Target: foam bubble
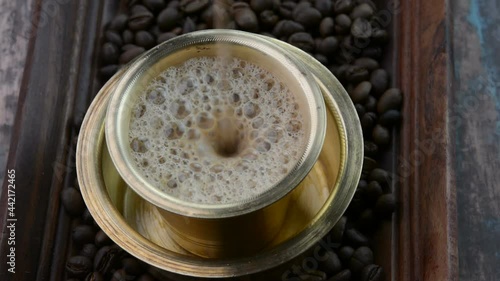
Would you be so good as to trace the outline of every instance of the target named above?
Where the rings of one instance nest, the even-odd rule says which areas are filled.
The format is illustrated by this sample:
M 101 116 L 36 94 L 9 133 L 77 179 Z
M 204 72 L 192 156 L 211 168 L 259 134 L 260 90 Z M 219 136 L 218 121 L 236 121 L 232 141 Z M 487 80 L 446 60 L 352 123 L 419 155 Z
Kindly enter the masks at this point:
M 212 204 L 235 202 L 249 199 L 266 191 L 280 181 L 294 166 L 302 154 L 307 140 L 304 130 L 305 121 L 300 111 L 300 107 L 290 89 L 281 81 L 267 71 L 247 61 L 236 59 L 223 59 L 215 57 L 200 57 L 191 59 L 176 67 L 169 67 L 150 83 L 140 96 L 137 105 L 133 107 L 130 124 L 129 139 L 132 156 L 139 170 L 154 186 L 171 195 L 190 202 Z

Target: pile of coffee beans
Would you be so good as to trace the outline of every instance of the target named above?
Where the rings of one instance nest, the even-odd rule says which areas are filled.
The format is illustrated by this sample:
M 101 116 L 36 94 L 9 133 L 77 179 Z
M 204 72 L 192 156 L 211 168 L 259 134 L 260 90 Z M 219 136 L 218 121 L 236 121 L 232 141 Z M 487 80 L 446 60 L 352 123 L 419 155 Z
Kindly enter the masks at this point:
M 293 280 L 338 281 L 358 280 L 363 281 L 384 281 L 384 269 L 374 263 L 374 258 L 372 237 L 383 220 L 390 220 L 396 206 L 396 201 L 391 189 L 391 175 L 379 167 L 379 162 L 390 147 L 394 130 L 400 124 L 403 95 L 398 88 L 390 88 L 391 82 L 388 72 L 381 67 L 382 54 L 389 39 L 386 18 L 382 18 L 391 9 L 382 11 L 370 0 L 167 0 L 128 0 L 128 11 L 116 15 L 106 27 L 100 53 L 101 60 L 100 77 L 104 83 L 123 66 L 147 50 L 178 35 L 198 30 L 214 28 L 238 29 L 273 37 L 289 43 L 309 53 L 328 68 L 339 80 L 347 90 L 354 104 L 360 119 L 364 136 L 365 156 L 362 176 L 354 197 L 345 214 L 326 238 L 335 241 L 336 246 L 326 252 L 328 258 L 318 263 L 318 269 L 291 272 L 287 280 Z M 74 255 L 67 260 L 66 266 L 67 280 L 117 280 L 156 280 L 147 271 L 148 267 L 116 246 L 94 222 L 84 204 L 76 182 L 74 187 L 65 188 L 61 195 L 62 202 L 68 214 L 74 217 L 75 226 L 71 234 Z

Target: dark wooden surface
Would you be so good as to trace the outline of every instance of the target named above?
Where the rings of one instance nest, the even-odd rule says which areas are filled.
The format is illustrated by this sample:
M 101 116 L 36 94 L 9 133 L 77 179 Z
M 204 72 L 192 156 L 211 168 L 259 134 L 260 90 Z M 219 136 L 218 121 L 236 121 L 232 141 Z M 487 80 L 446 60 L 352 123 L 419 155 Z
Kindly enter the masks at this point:
M 453 163 L 455 147 L 448 142 L 452 133 L 448 125 L 452 95 L 451 79 L 453 70 L 450 51 L 451 31 L 449 7 L 447 1 L 402 1 L 400 23 L 400 61 L 401 87 L 405 95 L 403 113 L 404 119 L 402 127 L 401 152 L 399 160 L 398 178 L 401 182 L 400 189 L 401 208 L 398 213 L 398 222 L 400 233 L 396 242 L 399 247 L 397 259 L 398 273 L 394 280 L 457 280 L 456 218 L 455 177 Z
M 405 119 L 402 129 L 401 152 L 396 174 L 400 185 L 399 197 L 401 202 L 395 226 L 396 232 L 393 280 L 456 280 L 458 262 L 460 280 L 499 280 L 500 244 L 499 176 L 496 172 L 500 163 L 500 111 L 498 73 L 500 58 L 494 53 L 500 36 L 498 2 L 484 0 L 431 1 L 402 0 L 400 12 L 394 20 L 399 46 L 393 56 L 401 85 L 405 93 Z M 6 199 L 3 194 L 0 200 L 0 224 L 2 231 L 0 250 L 0 280 L 61 280 L 70 221 L 60 210 L 58 193 L 62 187 L 68 185 L 66 172 L 72 169 L 72 125 L 75 119 L 79 119 L 96 86 L 93 82 L 95 61 L 93 51 L 98 44 L 99 27 L 114 8 L 104 1 L 64 1 L 34 0 L 33 9 L 40 12 L 43 3 L 58 2 L 57 11 L 43 21 L 39 12 L 34 14 L 32 21 L 36 23 L 30 46 L 19 99 L 19 104 L 7 167 L 17 169 L 17 252 L 16 275 L 6 274 L 5 214 Z M 456 242 L 456 214 L 458 214 L 458 261 Z M 455 186 L 459 197 L 455 200 Z
M 0 137 L 0 183 L 3 183 L 4 171 L 9 150 L 11 133 L 17 107 L 17 101 L 27 53 L 29 38 L 22 36 L 24 31 L 31 29 L 31 7 L 32 0 L 22 1 L 18 1 L 0 0 L 0 40 Z
M 83 105 L 88 103 L 92 90 L 91 77 L 95 77 L 93 51 L 96 45 L 97 28 L 102 13 L 102 1 L 51 1 L 37 0 L 33 5 L 34 29 L 28 35 L 31 39 L 20 92 L 17 112 L 7 167 L 16 170 L 16 207 L 15 211 L 16 223 L 16 274 L 8 274 L 6 265 L 8 252 L 6 222 L 7 192 L 3 192 L 0 201 L 0 225 L 2 232 L 0 248 L 1 280 L 61 280 L 66 248 L 65 240 L 69 234 L 68 218 L 60 210 L 59 192 L 65 183 L 66 171 L 73 171 L 74 161 L 72 154 L 71 137 L 74 119 L 79 115 Z M 41 9 L 49 2 L 57 4 L 50 6 L 53 12 Z M 3 189 L 7 188 L 6 180 Z

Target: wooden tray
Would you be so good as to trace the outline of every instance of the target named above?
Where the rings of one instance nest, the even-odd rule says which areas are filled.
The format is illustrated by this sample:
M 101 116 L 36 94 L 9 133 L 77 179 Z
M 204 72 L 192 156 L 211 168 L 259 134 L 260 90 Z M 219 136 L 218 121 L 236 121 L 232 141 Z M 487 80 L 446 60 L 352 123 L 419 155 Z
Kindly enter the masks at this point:
M 96 78 L 97 56 L 104 24 L 109 21 L 118 9 L 116 1 L 95 0 L 87 1 L 38 0 L 34 2 L 33 30 L 19 100 L 7 169 L 16 169 L 16 274 L 10 274 L 5 270 L 9 252 L 7 224 L 7 180 L 4 184 L 0 199 L 0 225 L 3 232 L 0 241 L 0 280 L 62 280 L 64 275 L 65 260 L 69 254 L 71 220 L 61 208 L 59 194 L 64 186 L 73 185 L 75 160 L 75 131 L 82 119 L 86 109 L 101 84 Z M 393 76 L 393 84 L 400 87 L 405 94 L 403 121 L 398 140 L 385 164 L 394 174 L 399 207 L 392 223 L 385 224 L 377 238 L 376 260 L 389 272 L 389 280 L 457 280 L 457 270 L 455 177 L 452 165 L 454 154 L 453 146 L 449 145 L 448 116 L 452 91 L 450 61 L 451 28 L 449 5 L 443 0 L 432 1 L 402 0 L 394 2 L 397 8 L 389 24 L 393 41 L 387 52 L 385 66 Z M 378 2 L 380 8 L 389 7 L 386 0 Z

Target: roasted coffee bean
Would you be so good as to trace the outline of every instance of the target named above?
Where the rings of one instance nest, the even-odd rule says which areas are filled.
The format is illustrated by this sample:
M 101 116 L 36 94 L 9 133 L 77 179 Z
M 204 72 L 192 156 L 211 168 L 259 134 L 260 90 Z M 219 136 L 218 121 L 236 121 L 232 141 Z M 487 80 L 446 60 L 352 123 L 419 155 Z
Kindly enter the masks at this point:
M 123 250 L 117 247 L 108 246 L 104 246 L 98 250 L 95 256 L 94 261 L 94 270 L 100 272 L 104 274 L 108 273 L 110 269 L 115 267 L 119 263 L 120 259 L 123 255 Z
M 273 0 L 251 0 L 250 2 L 250 6 L 256 13 L 260 13 L 263 11 L 268 10 L 272 10 L 277 6 L 279 5 L 279 1 Z
M 377 59 L 381 57 L 382 55 L 382 49 L 379 47 L 367 47 L 362 49 L 361 56 L 374 58 Z
M 124 52 L 125 52 L 131 49 L 138 48 L 138 46 L 133 44 L 127 44 L 123 46 L 122 46 L 121 50 Z
M 388 110 L 380 116 L 379 122 L 384 126 L 389 127 L 395 126 L 400 124 L 401 118 L 401 113 L 397 110 Z
M 377 111 L 380 113 L 384 113 L 389 110 L 394 109 L 399 109 L 401 106 L 403 98 L 400 90 L 395 88 L 392 88 L 388 90 L 384 92 L 384 93 L 380 98 L 377 105 Z
M 349 32 L 350 32 L 350 30 L 352 22 L 350 18 L 345 14 L 340 14 L 335 17 L 335 31 L 339 34 L 345 34 Z
M 324 17 L 320 23 L 319 30 L 319 31 L 322 37 L 326 37 L 332 35 L 335 31 L 335 23 L 333 18 L 329 17 Z
M 196 13 L 207 7 L 210 3 L 210 1 L 208 0 L 181 0 L 179 6 L 181 10 L 188 14 L 195 13 Z
M 111 281 L 129 281 L 134 280 L 134 276 L 132 276 L 126 273 L 124 269 L 119 269 L 115 271 L 112 276 Z
M 347 221 L 347 217 L 343 216 L 342 216 L 332 229 L 330 233 L 330 237 L 332 242 L 340 245 L 341 241 L 342 241 L 346 225 Z
M 125 2 L 129 5 L 127 6 L 132 7 L 141 3 L 142 0 L 125 0 Z
M 119 59 L 120 64 L 126 64 L 141 54 L 145 51 L 145 49 L 141 47 L 136 47 L 131 49 L 130 49 L 121 54 L 120 58 Z
M 225 29 L 237 29 L 237 24 L 233 21 L 228 22 L 225 26 Z
M 93 244 L 89 244 L 91 243 L 83 245 L 81 250 L 79 254 L 79 255 L 87 257 L 90 259 L 93 259 L 97 251 L 97 247 Z
M 327 57 L 331 57 L 335 52 L 338 48 L 339 43 L 335 36 L 329 36 L 325 38 L 324 38 L 319 45 L 318 49 L 317 51 Z
M 369 73 L 367 70 L 358 66 L 352 65 L 346 71 L 346 79 L 347 81 L 355 84 L 367 80 Z
M 351 94 L 351 98 L 354 103 L 365 103 L 367 100 L 370 94 L 372 87 L 371 83 L 367 81 L 363 81 L 355 87 Z
M 128 22 L 128 16 L 125 14 L 117 14 L 110 23 L 109 28 L 111 30 L 113 30 L 119 32 L 123 31 L 126 27 Z
M 350 281 L 351 279 L 351 272 L 349 269 L 345 269 L 328 279 L 327 281 Z
M 145 271 L 145 269 L 141 263 L 135 258 L 126 258 L 122 261 L 122 265 L 126 273 L 130 275 L 137 276 L 141 274 Z
M 353 228 L 352 228 L 345 231 L 345 238 L 353 245 L 357 247 L 362 246 L 366 246 L 370 243 L 369 242 L 368 238 L 359 231 Z
M 119 66 L 115 64 L 111 64 L 100 68 L 99 73 L 102 78 L 107 79 L 111 78 L 118 70 Z
M 293 34 L 298 32 L 302 32 L 306 29 L 300 24 L 290 20 L 282 20 L 277 23 L 273 30 L 273 34 L 277 37 L 288 37 Z
M 340 248 L 338 252 L 338 256 L 343 263 L 348 263 L 353 255 L 355 250 L 352 247 L 348 246 L 344 246 Z
M 366 156 L 373 157 L 379 153 L 378 144 L 377 146 L 374 142 L 366 140 L 364 142 L 364 151 Z
M 279 12 L 282 17 L 287 19 L 291 19 L 293 16 L 293 12 L 297 4 L 298 3 L 296 3 L 292 1 L 285 1 L 280 5 L 279 10 Z
M 61 200 L 63 205 L 65 209 L 70 215 L 77 216 L 81 215 L 84 212 L 85 208 L 85 204 L 81 195 L 78 190 L 77 190 L 73 187 L 70 187 L 63 189 L 61 193 Z
M 234 11 L 234 19 L 236 24 L 243 30 L 247 31 L 256 32 L 259 28 L 258 24 L 258 20 L 256 14 L 249 8 L 239 8 Z
M 352 0 L 337 0 L 335 1 L 334 10 L 336 14 L 349 14 L 352 10 L 354 7 L 354 1 Z
M 380 195 L 381 196 L 383 194 L 383 190 L 381 184 L 376 181 L 371 181 L 368 185 L 365 191 L 366 196 L 372 201 L 376 201 Z
M 259 16 L 261 23 L 266 27 L 272 27 L 276 25 L 276 24 L 279 20 L 279 16 L 274 13 L 274 11 L 270 10 L 266 10 L 262 12 L 261 12 Z
M 373 91 L 376 96 L 380 96 L 382 94 L 387 90 L 389 82 L 389 78 L 387 72 L 383 69 L 376 69 L 371 73 L 370 80 L 373 86 Z
M 197 31 L 202 30 L 209 29 L 207 25 L 208 24 L 203 23 L 200 23 L 196 24 L 196 30 L 199 30 Z
M 355 60 L 357 56 L 355 55 L 353 51 L 346 48 L 341 44 L 340 45 L 339 51 L 335 53 L 334 58 L 335 62 L 341 64 L 350 64 Z M 341 81 L 344 86 L 345 82 L 346 81 Z
M 295 8 L 293 15 L 294 20 L 299 23 L 306 27 L 313 27 L 319 25 L 320 21 L 321 21 L 322 17 L 321 13 L 316 9 L 311 7 L 308 7 L 303 10 L 301 9 Z M 301 2 L 304 3 L 308 3 L 306 2 Z
M 314 6 L 323 16 L 327 16 L 331 14 L 333 10 L 333 4 L 332 0 L 315 0 Z
M 359 118 L 360 118 L 364 115 L 366 111 L 363 105 L 359 104 L 355 104 L 355 108 Z
M 302 11 L 308 8 L 312 7 L 312 3 L 310 3 L 314 1 L 296 1 L 297 3 L 296 7 L 295 7 L 293 12 L 296 13 L 302 10 Z
M 119 47 L 123 45 L 123 41 L 120 35 L 116 32 L 110 30 L 105 32 L 105 37 L 106 41 L 114 44 L 114 45 Z
M 228 17 L 229 19 L 228 11 L 219 7 L 214 7 L 214 5 L 210 5 L 210 6 L 202 11 L 200 18 L 201 22 L 206 24 L 208 29 L 213 27 L 213 22 L 217 16 L 217 20 L 226 21 Z
M 386 30 L 380 29 L 377 28 L 372 30 L 371 38 L 372 38 L 374 43 L 379 44 L 385 44 L 388 40 L 388 34 Z
M 351 66 L 347 64 L 342 64 L 344 65 L 339 66 L 337 70 L 334 74 L 341 80 L 345 80 L 346 79 L 346 75 L 347 71 Z
M 377 102 L 376 98 L 370 95 L 367 100 L 364 106 L 366 110 L 367 111 L 372 112 L 376 112 Z
M 316 54 L 315 53 L 314 58 L 324 65 L 328 65 L 328 58 L 324 55 L 320 54 Z
M 377 117 L 375 113 L 371 112 L 368 112 L 364 114 L 361 119 L 361 124 L 364 132 L 369 134 L 377 123 Z
M 153 26 L 147 31 L 151 34 L 156 37 L 163 33 L 163 31 L 157 26 L 159 25 L 155 25 Z
M 164 8 L 165 8 L 166 4 L 164 0 L 144 0 L 142 1 L 144 5 L 145 6 L 151 11 L 156 13 L 160 11 Z
M 380 196 L 378 199 L 375 206 L 375 212 L 381 217 L 388 217 L 394 212 L 396 205 L 396 201 L 394 195 L 390 193 Z
M 377 7 L 375 3 L 371 0 L 356 0 L 356 4 L 361 4 L 365 3 L 371 6 L 374 11 L 377 10 Z
M 369 19 L 373 16 L 374 12 L 374 10 L 369 4 L 363 3 L 354 7 L 350 14 L 350 16 L 352 19 L 361 18 Z
M 79 225 L 75 227 L 74 227 L 72 231 L 72 238 L 75 243 L 79 245 L 90 243 L 94 241 L 94 236 L 96 232 L 94 228 L 92 226 L 86 225 Z
M 314 40 L 310 34 L 305 32 L 298 32 L 291 35 L 288 41 L 290 44 L 295 46 L 307 52 L 312 52 L 314 51 L 314 47 L 315 45 Z
M 356 273 L 360 273 L 363 268 L 367 265 L 373 263 L 373 253 L 371 249 L 365 246 L 360 246 L 362 247 L 357 248 L 351 258 L 349 263 L 349 267 L 352 272 Z
M 166 1 L 167 3 L 167 8 L 177 8 L 175 9 L 179 8 L 180 4 L 181 3 L 177 0 L 168 0 Z
M 250 5 L 246 2 L 236 2 L 231 5 L 231 13 L 233 13 L 234 14 L 237 10 L 242 9 L 251 9 Z
M 99 230 L 95 235 L 95 237 L 93 237 L 93 240 L 97 246 L 97 247 L 101 247 L 105 245 L 108 245 L 112 243 L 112 241 L 106 234 L 103 230 Z
M 259 34 L 273 38 L 274 38 L 276 37 L 272 34 L 268 32 L 262 32 Z
M 362 231 L 371 232 L 377 225 L 377 220 L 372 209 L 365 209 L 359 216 L 359 217 L 356 223 L 356 227 L 360 230 Z
M 143 6 L 139 6 L 137 5 L 133 7 L 139 7 L 132 11 L 128 22 L 128 27 L 133 31 L 144 30 L 148 28 L 149 28 L 154 21 L 154 16 L 148 9 Z
M 171 32 L 177 35 L 183 34 L 182 33 L 182 28 L 180 27 L 175 27 L 175 28 L 171 30 Z
M 80 278 L 82 278 L 86 276 L 92 269 L 92 264 L 89 258 L 84 256 L 73 256 L 68 259 L 68 260 L 66 264 L 66 270 L 69 276 Z
M 364 194 L 365 190 L 365 189 L 368 185 L 369 184 L 365 181 L 367 180 L 361 179 L 358 183 L 357 189 L 362 191 Z
M 350 35 L 343 37 L 341 41 L 341 45 L 343 48 L 343 49 L 348 51 L 354 54 L 358 55 L 359 53 L 359 49 L 356 45 L 355 47 L 354 37 Z
M 159 44 L 166 41 L 171 39 L 177 36 L 177 35 L 171 32 L 166 32 L 168 33 L 164 33 L 159 36 L 158 35 L 157 42 Z
M 361 190 L 356 190 L 354 195 L 346 211 L 346 215 L 349 217 L 354 217 L 358 216 L 360 212 L 366 208 L 365 200 L 363 199 Z M 345 233 L 344 236 L 345 238 Z
M 363 18 L 357 18 L 352 22 L 351 29 L 351 34 L 356 38 L 365 39 L 369 39 L 372 35 L 372 29 L 371 25 L 369 21 Z
M 189 17 L 187 17 L 184 22 L 183 26 L 183 30 L 181 31 L 185 34 L 186 33 L 192 32 L 196 30 L 196 25 L 193 20 Z
M 322 281 L 326 280 L 327 276 L 325 272 L 317 270 L 312 270 L 314 271 L 306 271 L 305 274 L 300 275 L 299 277 L 301 281 Z
M 142 275 L 136 280 L 139 281 L 155 281 L 155 279 L 149 274 L 147 273 Z
M 103 275 L 99 272 L 93 272 L 86 276 L 85 281 L 104 281 L 104 279 Z
M 320 269 L 321 269 L 329 275 L 330 275 L 334 274 L 338 272 L 342 269 L 342 265 L 340 260 L 336 253 L 333 251 L 329 251 L 325 253 L 324 254 L 323 260 L 319 263 Z
M 138 31 L 135 35 L 135 42 L 137 46 L 144 47 L 145 49 L 149 49 L 155 46 L 156 44 L 156 40 L 154 36 L 150 33 L 146 31 Z
M 367 175 L 368 176 L 373 169 L 378 168 L 378 162 L 373 159 L 369 157 L 364 157 L 362 172 L 362 173 Z
M 390 142 L 391 137 L 390 134 L 389 130 L 381 125 L 376 125 L 373 130 L 372 135 L 373 140 L 377 145 L 382 146 L 387 146 Z
M 363 57 L 364 58 L 359 58 L 354 61 L 354 65 L 367 69 L 369 71 L 374 71 L 375 70 L 379 68 L 379 63 L 375 60 L 371 58 L 367 58 Z M 372 72 L 372 76 L 373 76 L 373 72 Z
M 107 42 L 103 46 L 101 52 L 101 57 L 103 61 L 104 62 L 108 64 L 113 64 L 117 62 L 120 54 L 119 51 L 118 47 L 112 43 Z
M 377 181 L 382 187 L 385 193 L 391 192 L 390 191 L 390 186 L 391 178 L 389 174 L 385 170 L 377 168 L 377 169 L 372 170 L 369 176 L 369 180 L 372 181 Z
M 178 24 L 179 21 L 181 20 L 182 16 L 176 8 L 171 8 L 169 7 L 160 12 L 160 13 L 157 18 L 157 23 L 159 27 L 162 31 L 169 31 Z
M 123 44 L 132 44 L 134 40 L 134 33 L 131 31 L 127 29 L 128 30 L 124 30 L 122 34 Z
M 360 280 L 363 281 L 381 281 L 385 278 L 383 277 L 384 273 L 382 267 L 378 265 L 372 264 L 371 264 L 364 267 L 361 273 L 361 277 Z

